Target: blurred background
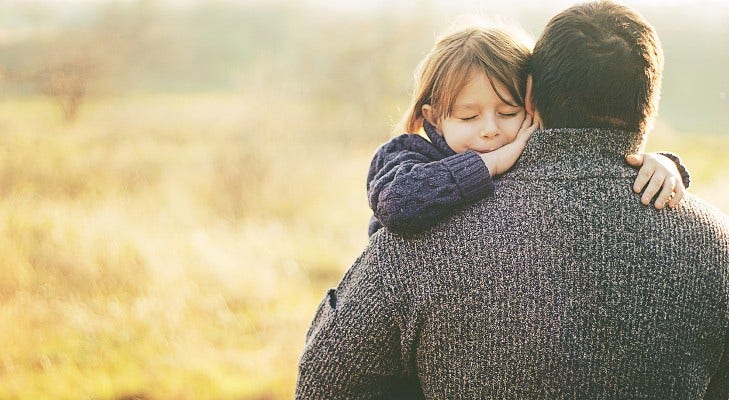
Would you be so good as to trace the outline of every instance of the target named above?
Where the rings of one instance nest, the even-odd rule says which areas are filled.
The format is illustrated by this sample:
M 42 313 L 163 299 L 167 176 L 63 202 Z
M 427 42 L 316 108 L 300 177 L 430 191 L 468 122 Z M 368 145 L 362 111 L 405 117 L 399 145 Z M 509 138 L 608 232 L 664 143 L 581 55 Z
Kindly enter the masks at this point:
M 569 1 L 325 1 L 205 1 L 3 0 L 0 5 L 0 316 L 0 399 L 292 399 L 298 360 L 315 307 L 367 244 L 368 211 L 364 181 L 372 152 L 393 135 L 393 127 L 408 104 L 413 69 L 435 39 L 458 15 L 497 15 L 517 21 L 536 38 L 550 17 L 573 3 Z M 663 43 L 666 61 L 660 116 L 649 140 L 649 150 L 671 150 L 681 155 L 694 176 L 690 190 L 729 212 L 729 74 L 729 4 L 722 1 L 628 1 L 654 24 Z

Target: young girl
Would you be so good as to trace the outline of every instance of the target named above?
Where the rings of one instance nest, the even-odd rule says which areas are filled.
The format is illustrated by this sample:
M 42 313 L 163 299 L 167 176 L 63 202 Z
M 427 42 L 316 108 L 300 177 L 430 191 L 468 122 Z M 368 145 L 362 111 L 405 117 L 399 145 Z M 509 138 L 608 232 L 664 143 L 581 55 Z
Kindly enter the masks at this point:
M 538 124 L 525 110 L 525 92 L 531 46 L 518 35 L 501 28 L 472 27 L 452 33 L 440 39 L 421 63 L 416 73 L 414 97 L 403 119 L 404 133 L 381 146 L 372 160 L 367 180 L 369 204 L 374 213 L 369 228 L 370 236 L 383 226 L 395 232 L 414 233 L 431 227 L 464 206 L 493 193 L 494 187 L 492 179 L 510 169 L 518 159 L 532 133 L 538 128 Z M 657 195 L 654 204 L 659 209 L 667 205 L 674 207 L 679 203 L 689 182 L 688 173 L 674 154 L 629 155 L 627 161 L 634 167 L 642 167 L 633 188 L 637 192 L 643 191 L 641 202 L 647 205 Z

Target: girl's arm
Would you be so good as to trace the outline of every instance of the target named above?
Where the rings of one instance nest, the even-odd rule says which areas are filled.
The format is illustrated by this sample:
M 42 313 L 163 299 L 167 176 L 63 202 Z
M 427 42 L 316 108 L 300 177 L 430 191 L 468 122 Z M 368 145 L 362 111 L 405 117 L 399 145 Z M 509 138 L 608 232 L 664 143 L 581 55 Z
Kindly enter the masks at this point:
M 646 153 L 648 154 L 629 155 L 626 159 L 629 165 L 636 167 L 641 167 L 632 189 L 637 193 L 643 191 L 641 202 L 645 205 L 649 204 L 655 196 L 654 206 L 657 209 L 662 209 L 667 205 L 672 208 L 676 207 L 682 199 L 686 188 L 690 185 L 690 175 L 687 169 L 681 162 L 679 157 L 672 153 Z
M 493 183 L 486 165 L 478 153 L 470 151 L 445 157 L 429 142 L 418 135 L 406 134 L 395 138 L 380 148 L 372 160 L 367 182 L 369 204 L 379 222 L 394 232 L 405 233 L 415 233 L 431 227 L 462 206 L 485 196 L 493 192 Z M 378 228 L 375 224 L 370 224 L 370 235 Z
M 510 143 L 489 153 L 481 154 L 471 151 L 453 155 L 444 154 L 435 146 L 418 135 L 401 135 L 379 149 L 372 161 L 367 184 L 369 201 L 375 217 L 370 221 L 369 234 L 373 234 L 383 225 L 395 232 L 406 233 L 415 233 L 431 227 L 464 205 L 493 193 L 492 177 L 506 172 L 518 159 L 532 134 L 538 127 L 531 115 L 527 115 L 514 140 Z

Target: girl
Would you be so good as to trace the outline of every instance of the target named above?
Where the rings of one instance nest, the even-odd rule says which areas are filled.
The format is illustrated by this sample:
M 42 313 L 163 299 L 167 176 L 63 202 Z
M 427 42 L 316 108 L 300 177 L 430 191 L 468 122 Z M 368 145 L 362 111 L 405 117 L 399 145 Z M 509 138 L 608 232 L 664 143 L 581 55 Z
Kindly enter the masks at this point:
M 431 227 L 464 206 L 493 193 L 494 187 L 492 179 L 510 169 L 518 159 L 532 133 L 538 128 L 538 124 L 525 110 L 525 92 L 531 46 L 527 44 L 526 34 L 512 33 L 507 28 L 472 27 L 451 33 L 438 41 L 416 70 L 414 98 L 403 119 L 404 133 L 381 146 L 372 160 L 367 180 L 369 204 L 374 213 L 369 228 L 370 236 L 383 226 L 400 233 L 415 233 Z M 677 206 L 689 182 L 688 173 L 675 155 L 668 153 L 627 156 L 628 163 L 636 168 L 642 166 L 634 185 L 635 192 L 643 191 L 641 202 L 647 205 L 657 195 L 654 204 L 657 209 Z

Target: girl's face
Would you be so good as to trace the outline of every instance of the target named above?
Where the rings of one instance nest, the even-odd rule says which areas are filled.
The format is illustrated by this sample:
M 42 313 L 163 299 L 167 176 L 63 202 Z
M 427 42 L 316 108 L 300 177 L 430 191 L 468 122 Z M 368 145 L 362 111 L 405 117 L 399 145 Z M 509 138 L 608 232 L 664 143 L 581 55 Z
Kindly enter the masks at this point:
M 509 105 L 498 97 L 485 73 L 474 74 L 470 82 L 463 88 L 456 98 L 451 115 L 447 118 L 440 118 L 435 125 L 438 131 L 453 150 L 459 154 L 470 149 L 480 153 L 486 153 L 497 149 L 513 141 L 517 134 L 525 117 L 525 111 L 523 107 Z M 504 99 L 516 104 L 509 94 L 508 90 L 498 81 L 494 81 L 494 85 Z M 424 113 L 427 117 L 431 110 L 426 113 L 424 107 Z

